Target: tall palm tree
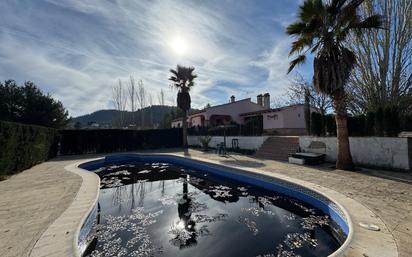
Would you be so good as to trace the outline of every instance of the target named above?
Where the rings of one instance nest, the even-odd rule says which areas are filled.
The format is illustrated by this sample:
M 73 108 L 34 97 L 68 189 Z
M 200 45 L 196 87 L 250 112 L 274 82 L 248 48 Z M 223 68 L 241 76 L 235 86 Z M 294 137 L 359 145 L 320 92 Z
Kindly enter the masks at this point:
M 183 147 L 186 148 L 188 147 L 187 140 L 187 113 L 190 108 L 191 104 L 191 100 L 189 92 L 194 85 L 194 79 L 198 76 L 193 73 L 195 69 L 194 67 L 186 67 L 179 65 L 177 65 L 176 69 L 169 69 L 172 74 L 169 80 L 172 81 L 174 86 L 178 89 L 177 102 L 178 107 L 183 111 L 183 118 L 182 122 L 183 132 Z
M 373 15 L 362 19 L 358 14 L 358 8 L 365 0 L 331 0 L 327 1 L 317 0 L 305 0 L 301 6 L 297 21 L 291 24 L 287 28 L 287 34 L 294 36 L 296 40 L 292 44 L 290 55 L 298 55 L 291 61 L 288 73 L 292 71 L 296 65 L 301 64 L 305 62 L 308 51 L 314 55 L 314 71 L 313 82 L 318 91 L 331 96 L 336 115 L 335 116 L 337 131 L 337 144 L 338 152 L 336 169 L 353 170 L 354 167 L 350 150 L 347 123 L 347 119 L 345 85 L 356 63 L 356 57 L 352 51 L 347 48 L 348 42 L 348 36 L 354 33 L 360 33 L 366 29 L 372 29 L 381 28 L 383 19 L 381 15 Z

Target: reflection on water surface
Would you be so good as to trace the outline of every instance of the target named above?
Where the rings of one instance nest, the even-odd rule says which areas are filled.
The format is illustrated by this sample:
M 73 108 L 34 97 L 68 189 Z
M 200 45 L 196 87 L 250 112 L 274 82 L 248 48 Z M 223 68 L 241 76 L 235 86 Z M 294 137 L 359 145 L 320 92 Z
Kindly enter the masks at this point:
M 300 201 L 276 193 L 200 171 L 187 170 L 181 167 L 165 163 L 129 163 L 131 164 L 104 167 L 96 171 L 101 178 L 101 188 L 99 200 L 100 213 L 91 245 L 85 254 L 89 256 L 137 256 L 142 257 L 157 256 L 202 257 L 223 256 L 227 257 L 284 256 L 327 256 L 340 246 L 331 234 L 329 218 L 316 209 Z

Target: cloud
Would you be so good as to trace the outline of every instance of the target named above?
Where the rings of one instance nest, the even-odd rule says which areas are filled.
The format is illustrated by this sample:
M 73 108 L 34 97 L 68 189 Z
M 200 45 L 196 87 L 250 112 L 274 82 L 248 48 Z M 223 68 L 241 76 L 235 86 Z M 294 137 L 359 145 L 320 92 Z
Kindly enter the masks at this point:
M 216 104 L 227 102 L 230 95 L 234 94 L 239 98 L 254 96 L 259 93 L 268 91 L 273 95 L 283 90 L 287 84 L 286 72 L 288 61 L 287 55 L 290 41 L 284 33 L 285 25 L 294 20 L 298 1 L 264 1 L 254 2 L 246 1 L 220 0 L 202 1 L 197 0 L 187 1 L 156 0 L 152 1 L 114 1 L 41 0 L 37 1 L 8 1 L 0 3 L 3 14 L 0 21 L 0 79 L 15 79 L 19 82 L 31 80 L 63 102 L 73 116 L 88 113 L 100 109 L 113 107 L 111 99 L 111 88 L 118 79 L 127 81 L 131 74 L 137 80 L 141 79 L 155 100 L 161 89 L 165 90 L 167 104 L 175 104 L 175 92 L 169 89 L 168 70 L 178 64 L 195 66 L 198 76 L 197 83 L 192 92 L 193 107 L 201 108 L 207 103 Z M 170 44 L 177 37 L 184 39 L 188 47 L 187 55 L 179 56 L 172 51 Z

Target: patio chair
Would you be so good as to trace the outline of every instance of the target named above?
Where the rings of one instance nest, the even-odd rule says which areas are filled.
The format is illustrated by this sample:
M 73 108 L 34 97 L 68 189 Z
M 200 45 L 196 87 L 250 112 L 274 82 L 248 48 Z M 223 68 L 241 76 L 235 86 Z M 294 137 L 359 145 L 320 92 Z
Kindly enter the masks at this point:
M 223 142 L 216 145 L 216 153 L 220 155 L 226 155 L 226 148 L 224 143 Z

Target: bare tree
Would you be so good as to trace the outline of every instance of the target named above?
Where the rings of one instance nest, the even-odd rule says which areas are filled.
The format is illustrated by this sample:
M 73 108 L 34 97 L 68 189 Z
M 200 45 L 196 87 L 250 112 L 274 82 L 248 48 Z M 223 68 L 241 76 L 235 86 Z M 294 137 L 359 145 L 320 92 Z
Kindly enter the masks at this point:
M 165 95 L 163 89 L 161 89 L 158 96 L 158 101 L 159 105 L 164 106 L 165 104 Z
M 135 126 L 136 124 L 136 122 L 135 113 L 137 109 L 137 105 L 136 92 L 137 94 L 136 88 L 136 84 L 134 79 L 133 76 L 130 76 L 130 83 L 128 89 L 130 105 L 130 109 L 132 113 L 132 122 Z
M 309 105 L 318 109 L 321 114 L 325 114 L 332 109 L 332 102 L 329 96 L 318 92 L 314 86 L 306 81 L 304 79 L 300 74 L 296 74 L 296 76 L 291 82 L 285 94 L 286 102 L 288 105 L 299 104 L 304 104 L 307 102 L 312 103 Z M 305 98 L 307 99 L 305 102 Z
M 383 15 L 386 19 L 385 30 L 368 30 L 361 34 L 354 35 L 352 48 L 358 59 L 358 64 L 351 79 L 349 94 L 349 108 L 354 112 L 374 111 L 380 106 L 387 104 L 396 105 L 402 110 L 411 111 L 412 103 L 412 1 L 408 0 L 366 0 L 362 7 L 362 14 L 366 16 L 372 13 L 378 13 Z
M 139 80 L 136 94 L 138 106 L 141 112 L 141 126 L 143 129 L 144 125 L 144 108 L 147 106 L 146 91 L 142 80 Z
M 272 96 L 270 100 L 270 107 L 273 108 L 279 108 L 285 105 L 284 99 L 281 97 Z
M 112 89 L 112 94 L 113 100 L 115 107 L 119 114 L 119 121 L 118 119 L 119 124 L 117 124 L 121 127 L 124 126 L 125 121 L 124 120 L 124 114 L 127 104 L 127 97 L 124 91 L 124 89 L 121 81 L 119 78 L 118 84 L 114 85 Z
M 147 96 L 148 102 L 150 107 L 149 111 L 150 119 L 150 128 L 153 128 L 154 127 L 153 120 L 153 115 L 152 111 L 153 107 L 152 109 L 153 105 L 153 98 L 151 94 L 149 93 Z

